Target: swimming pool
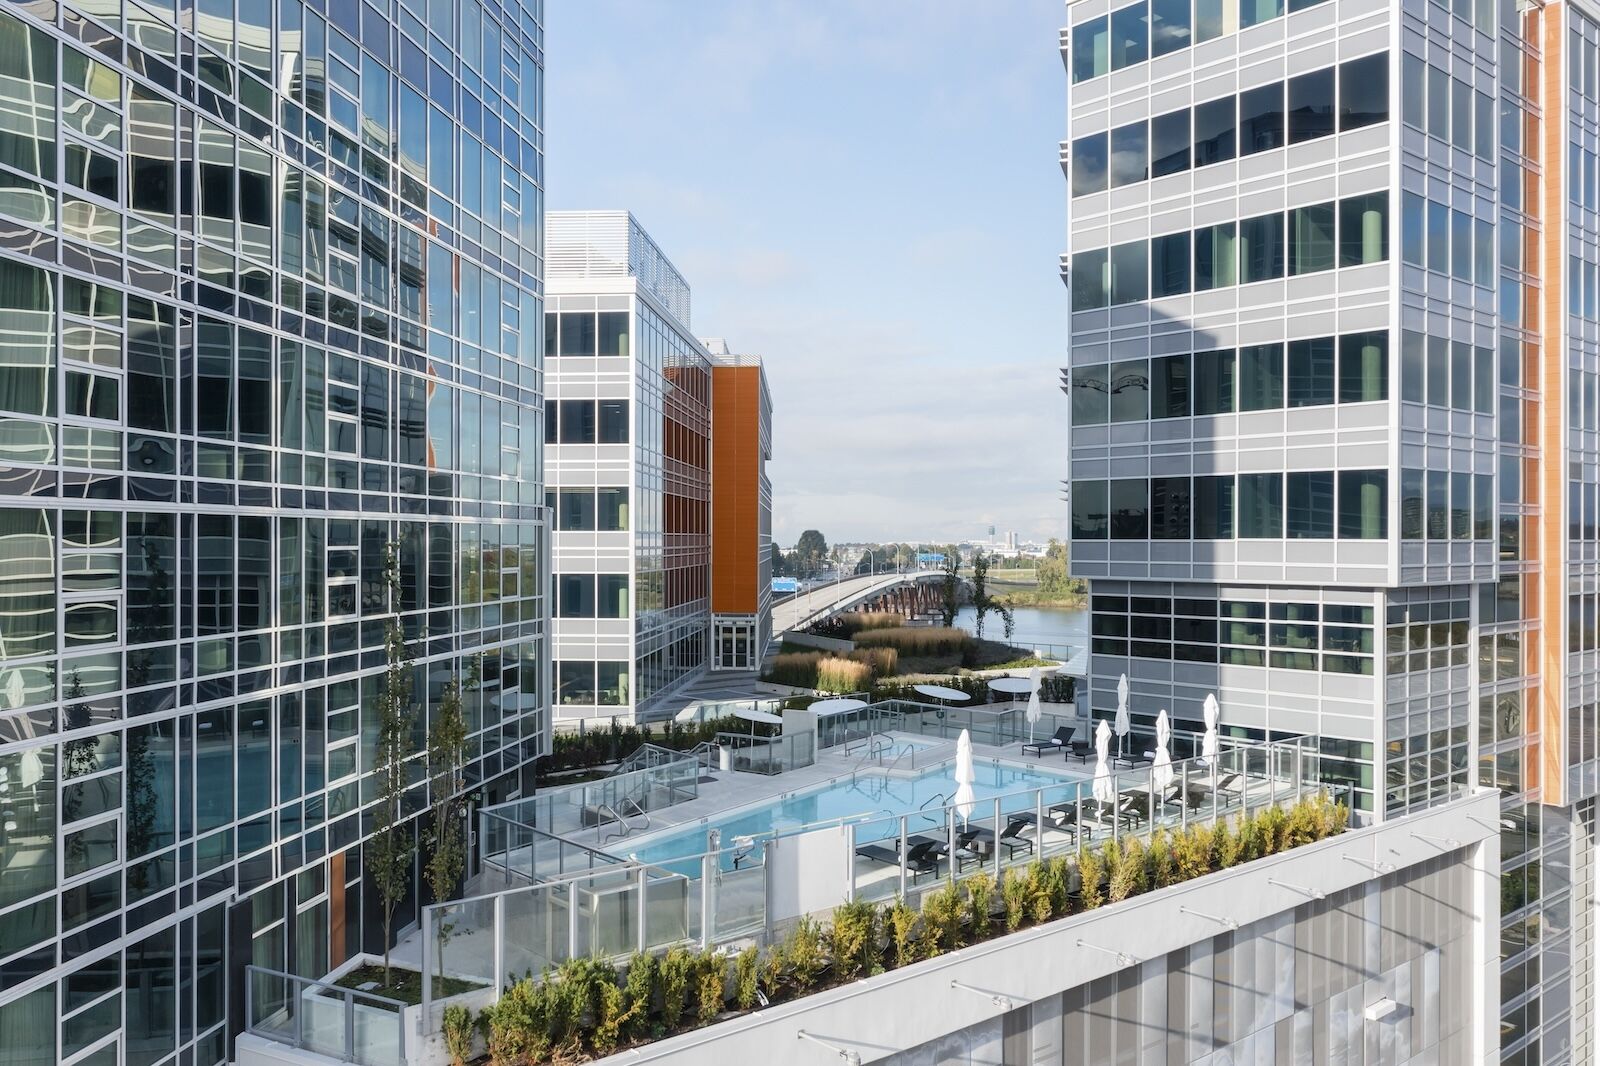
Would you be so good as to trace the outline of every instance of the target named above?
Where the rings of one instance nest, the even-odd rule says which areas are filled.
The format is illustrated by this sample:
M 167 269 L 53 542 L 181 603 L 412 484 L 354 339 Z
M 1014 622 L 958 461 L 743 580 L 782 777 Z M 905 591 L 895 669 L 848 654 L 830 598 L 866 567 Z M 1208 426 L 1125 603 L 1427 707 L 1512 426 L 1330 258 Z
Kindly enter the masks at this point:
M 953 760 L 947 760 L 912 777 L 865 772 L 753 807 L 746 807 L 648 841 L 630 852 L 646 863 L 662 865 L 705 852 L 708 829 L 720 829 L 725 865 L 730 862 L 737 836 L 760 836 L 792 831 L 808 825 L 860 817 L 876 819 L 858 828 L 857 840 L 862 842 L 898 834 L 898 823 L 890 817 L 918 813 L 924 806 L 936 810 L 946 804 L 954 790 Z M 980 804 L 973 817 L 983 818 L 993 810 L 982 802 L 998 795 L 1024 793 L 1002 801 L 1004 809 L 1033 808 L 1031 790 L 1072 784 L 1087 779 L 1081 774 L 1063 773 L 992 760 L 976 759 L 974 791 Z M 936 818 L 924 818 L 927 824 L 910 826 L 913 832 L 937 827 Z M 1065 789 L 1061 796 L 1049 796 L 1053 802 L 1072 798 Z

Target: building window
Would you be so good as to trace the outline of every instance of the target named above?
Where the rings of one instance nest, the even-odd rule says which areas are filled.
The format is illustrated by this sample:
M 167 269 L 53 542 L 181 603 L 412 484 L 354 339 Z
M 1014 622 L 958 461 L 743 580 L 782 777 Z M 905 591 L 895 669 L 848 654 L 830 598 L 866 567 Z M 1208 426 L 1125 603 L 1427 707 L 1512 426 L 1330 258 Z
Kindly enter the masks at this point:
M 1402 192 L 1402 255 L 1404 262 L 1421 267 L 1427 266 L 1426 250 L 1426 230 L 1425 217 L 1426 201 L 1420 195 L 1409 192 Z
M 1387 470 L 1347 470 L 1338 472 L 1338 536 L 1345 539 L 1387 539 Z
M 1335 204 L 1330 202 L 1292 209 L 1289 216 L 1290 275 L 1300 275 L 1333 269 L 1335 262 Z
M 1335 68 L 1330 67 L 1289 78 L 1288 84 L 1288 143 L 1293 144 L 1331 135 L 1335 127 Z
M 1241 29 L 1253 26 L 1280 16 L 1284 13 L 1284 0 L 1239 0 L 1239 12 Z
M 1341 265 L 1347 267 L 1364 265 L 1386 261 L 1388 257 L 1387 237 L 1388 193 L 1382 192 L 1348 198 L 1340 202 L 1340 229 Z M 1470 281 L 1470 268 L 1466 276 Z
M 1110 481 L 1110 498 L 1109 503 L 1112 539 L 1127 540 L 1145 540 L 1149 538 L 1149 483 L 1143 479 L 1124 479 Z
M 1425 130 L 1427 122 L 1427 67 L 1425 59 L 1405 51 L 1402 55 L 1402 112 L 1404 121 L 1420 130 Z
M 591 400 L 561 400 L 559 404 L 560 421 L 559 426 L 559 439 L 561 444 L 592 444 L 596 442 L 595 401 Z
M 629 403 L 625 400 L 603 400 L 598 403 L 599 426 L 598 443 L 605 444 L 626 444 L 629 440 Z
M 1195 353 L 1193 366 L 1194 380 L 1194 415 L 1228 414 L 1234 411 L 1234 387 L 1235 353 L 1229 350 Z
M 1284 82 L 1277 82 L 1243 92 L 1239 98 L 1240 155 L 1248 155 L 1283 147 L 1285 142 L 1284 103 Z
M 1114 129 L 1110 136 L 1110 185 L 1112 189 L 1148 180 L 1149 174 L 1148 124 L 1143 121 Z
M 625 311 L 598 312 L 598 343 L 600 356 L 616 356 L 625 357 L 630 356 L 629 313 Z
M 1071 30 L 1074 82 L 1080 82 L 1108 73 L 1110 69 L 1110 35 L 1108 19 L 1104 16 L 1077 23 Z
M 1151 248 L 1151 297 L 1156 298 L 1184 294 L 1190 292 L 1191 236 L 1188 231 L 1153 238 Z
M 1327 471 L 1293 472 L 1286 475 L 1287 489 L 1287 534 L 1292 539 L 1332 539 L 1334 524 L 1334 474 Z
M 557 576 L 559 618 L 595 618 L 595 574 L 561 574 Z
M 1071 375 L 1071 423 L 1074 427 L 1104 424 L 1109 420 L 1109 405 L 1108 366 L 1102 365 L 1074 368 Z
M 1191 144 L 1191 117 L 1188 108 L 1156 117 L 1150 122 L 1150 143 L 1151 177 L 1156 178 L 1186 171 L 1190 168 Z
M 1332 404 L 1335 399 L 1335 339 L 1330 337 L 1289 342 L 1288 347 L 1288 407 L 1296 407 Z
M 1244 220 L 1239 223 L 1239 243 L 1240 285 L 1281 278 L 1284 270 L 1284 251 L 1283 247 L 1284 217 L 1282 213 L 1274 213 Z
M 1072 537 L 1076 540 L 1105 540 L 1108 535 L 1108 499 L 1107 482 L 1098 480 L 1086 481 L 1073 481 L 1071 491 Z
M 1194 272 L 1194 290 L 1198 292 L 1235 285 L 1237 274 L 1236 223 L 1228 222 L 1197 230 L 1194 234 L 1195 267 Z
M 557 703 L 564 705 L 591 705 L 596 704 L 595 663 L 591 661 L 565 661 L 554 664 L 557 686 Z
M 625 487 L 602 487 L 597 490 L 598 501 L 597 508 L 597 528 L 601 531 L 625 531 L 629 529 L 629 489 Z
M 1145 359 L 1114 364 L 1111 368 L 1111 422 L 1146 421 L 1149 417 L 1149 384 L 1148 365 Z
M 1241 347 L 1239 354 L 1239 411 L 1252 411 L 1278 409 L 1284 406 L 1284 347 L 1281 343 Z
M 1109 269 L 1109 248 L 1073 253 L 1071 269 L 1072 310 L 1076 312 L 1108 307 L 1110 300 Z
M 1198 540 L 1232 539 L 1235 534 L 1235 484 L 1233 476 L 1201 476 L 1193 479 L 1193 516 L 1194 538 Z
M 598 667 L 598 704 L 605 706 L 626 706 L 630 701 L 629 688 L 630 664 L 626 662 L 599 662 Z
M 592 488 L 561 488 L 558 493 L 558 531 L 591 531 L 595 530 L 595 494 Z
M 1250 539 L 1274 539 L 1282 537 L 1283 475 L 1276 473 L 1263 474 L 1241 474 L 1238 478 L 1237 516 L 1239 537 Z
M 1141 240 L 1116 246 L 1111 249 L 1110 262 L 1111 302 L 1113 306 L 1142 301 L 1148 298 L 1148 242 Z
M 1189 47 L 1191 34 L 1191 0 L 1151 0 L 1151 17 L 1150 38 L 1152 58 L 1158 57 Z
M 1388 332 L 1376 331 L 1343 335 L 1339 340 L 1339 399 L 1342 404 L 1386 400 L 1388 379 L 1387 350 Z
M 1179 355 L 1151 359 L 1151 418 L 1186 417 L 1189 413 L 1189 401 L 1190 389 L 1188 355 Z
M 1148 58 L 1149 45 L 1148 34 L 1148 7 L 1144 0 L 1112 12 L 1110 25 L 1111 69 L 1116 70 L 1143 62 Z
M 1186 477 L 1159 477 L 1151 479 L 1150 498 L 1150 535 L 1152 539 L 1169 540 L 1186 540 L 1190 538 L 1190 479 Z
M 1104 132 L 1074 139 L 1071 146 L 1072 193 L 1074 197 L 1106 191 L 1108 187 L 1108 135 Z
M 1200 167 L 1233 159 L 1236 153 L 1236 101 L 1233 95 L 1198 104 L 1194 109 L 1194 167 Z
M 629 599 L 629 577 L 625 574 L 599 574 L 596 579 L 597 589 L 596 614 L 598 618 L 619 619 L 629 617 L 630 612 Z
M 1339 71 L 1340 131 L 1347 131 L 1387 121 L 1389 102 L 1389 53 L 1382 52 L 1341 64 Z

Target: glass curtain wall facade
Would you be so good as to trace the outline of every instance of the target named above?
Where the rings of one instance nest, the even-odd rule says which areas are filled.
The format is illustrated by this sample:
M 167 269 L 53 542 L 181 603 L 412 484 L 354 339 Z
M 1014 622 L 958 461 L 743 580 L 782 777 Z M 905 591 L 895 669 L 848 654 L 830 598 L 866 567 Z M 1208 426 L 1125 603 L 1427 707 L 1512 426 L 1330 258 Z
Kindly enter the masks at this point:
M 1320 733 L 1372 819 L 1401 815 L 1474 783 L 1502 790 L 1502 1062 L 1584 1062 L 1593 1056 L 1592 813 L 1597 781 L 1600 423 L 1600 267 L 1600 11 L 1577 2 L 1332 0 L 1262 6 L 1233 0 L 1068 1 L 1069 138 L 1061 146 L 1071 195 L 1065 276 L 1070 294 L 1071 554 L 1074 573 L 1091 579 L 1091 705 L 1096 716 L 1113 711 L 1117 677 L 1129 673 L 1136 731 L 1166 707 L 1183 727 L 1202 729 L 1201 701 L 1216 692 L 1224 730 L 1249 736 Z
M 379 919 L 360 862 L 370 811 L 385 617 L 400 611 L 415 654 L 418 747 L 447 677 L 470 675 L 468 788 L 490 801 L 524 785 L 522 771 L 548 744 L 547 542 L 542 504 L 542 3 L 538 0 L 209 0 L 181 9 L 167 0 L 30 0 L 0 13 L 0 526 L 0 1063 L 209 1064 L 225 1061 L 241 1024 L 246 963 L 316 977 L 361 950 L 379 950 Z M 384 581 L 385 547 L 399 546 L 399 602 Z M 411 811 L 429 801 L 419 755 Z

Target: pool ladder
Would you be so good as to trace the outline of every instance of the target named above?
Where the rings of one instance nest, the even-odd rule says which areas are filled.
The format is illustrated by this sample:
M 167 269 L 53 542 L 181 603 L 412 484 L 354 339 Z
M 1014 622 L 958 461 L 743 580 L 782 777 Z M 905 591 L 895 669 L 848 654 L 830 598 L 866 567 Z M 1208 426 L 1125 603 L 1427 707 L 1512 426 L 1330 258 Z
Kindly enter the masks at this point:
M 640 826 L 631 825 L 617 808 L 609 804 L 603 804 L 597 809 L 601 813 L 610 813 L 620 829 L 616 829 L 603 836 L 601 841 L 603 845 L 611 840 L 624 838 L 634 831 L 648 830 L 651 826 L 648 814 L 636 801 L 624 800 L 618 806 L 631 806 L 633 812 L 643 819 L 644 824 Z

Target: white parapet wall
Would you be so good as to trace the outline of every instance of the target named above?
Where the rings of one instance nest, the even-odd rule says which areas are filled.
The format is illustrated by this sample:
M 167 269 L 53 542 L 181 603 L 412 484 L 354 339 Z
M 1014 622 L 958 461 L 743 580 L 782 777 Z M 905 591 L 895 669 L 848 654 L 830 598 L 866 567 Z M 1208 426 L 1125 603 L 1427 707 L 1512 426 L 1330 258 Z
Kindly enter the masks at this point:
M 1422 813 L 1360 829 L 1109 906 L 969 947 L 922 963 L 821 992 L 682 1035 L 627 1050 L 601 1062 L 695 1066 L 711 1063 L 830 1063 L 853 1054 L 863 1063 L 880 1061 L 954 1033 L 997 1022 L 1009 1009 L 1054 997 L 1143 960 L 1154 959 L 1214 937 L 1221 917 L 1242 926 L 1293 912 L 1308 901 L 1307 889 L 1328 896 L 1452 854 L 1470 871 L 1470 973 L 1458 976 L 1469 982 L 1470 1051 L 1463 1061 L 1475 1064 L 1498 1061 L 1499 793 L 1484 790 Z M 798 1036 L 802 1031 L 837 1051 Z

